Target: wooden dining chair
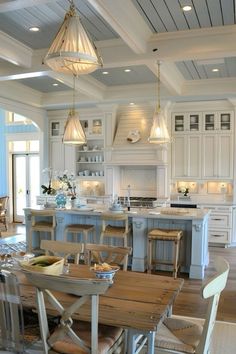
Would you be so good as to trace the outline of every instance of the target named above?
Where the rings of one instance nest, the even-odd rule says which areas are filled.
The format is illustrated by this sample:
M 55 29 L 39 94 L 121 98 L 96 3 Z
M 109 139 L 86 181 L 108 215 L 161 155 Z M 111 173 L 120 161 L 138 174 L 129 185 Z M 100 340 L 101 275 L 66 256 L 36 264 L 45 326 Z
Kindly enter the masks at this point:
M 107 263 L 111 265 L 117 265 L 122 267 L 123 271 L 127 271 L 128 261 L 128 257 L 132 252 L 132 248 L 130 247 L 123 247 L 111 246 L 99 244 L 87 244 L 85 247 L 86 260 L 87 262 L 90 266 L 95 263 Z
M 3 230 L 7 231 L 7 215 L 8 207 L 9 197 L 7 196 L 3 196 L 5 197 L 0 197 L 0 224 L 2 224 Z
M 209 353 L 210 343 L 211 345 L 211 339 L 217 312 L 220 295 L 224 288 L 225 288 L 229 271 L 229 263 L 221 257 L 217 257 L 215 261 L 216 274 L 210 279 L 206 283 L 202 288 L 201 293 L 203 299 L 209 299 L 209 301 L 205 319 L 203 327 L 190 321 L 188 321 L 174 317 L 166 318 L 160 328 L 157 332 L 155 342 L 155 347 L 158 354 L 171 353 L 181 353 L 179 354 L 188 353 L 205 354 Z
M 36 299 L 42 340 L 45 354 L 49 353 L 52 348 L 53 352 L 68 354 L 81 353 L 101 354 L 122 353 L 122 347 L 124 344 L 124 331 L 120 328 L 98 324 L 99 317 L 98 313 L 99 303 L 99 295 L 104 294 L 110 285 L 110 281 L 95 279 L 85 279 L 73 278 L 62 276 L 50 276 L 35 272 L 31 273 L 27 272 L 26 276 L 28 280 L 36 289 Z M 59 314 L 58 326 L 50 333 L 48 328 L 47 315 L 51 310 Z M 83 311 L 83 306 L 89 306 L 91 309 L 91 322 L 86 322 L 72 319 L 76 312 L 78 317 Z M 63 304 L 57 299 L 57 292 L 64 293 L 64 299 Z M 73 295 L 68 300 L 67 294 Z M 47 301 L 47 308 L 45 302 L 45 301 Z
M 82 243 L 76 243 L 60 241 L 44 240 L 42 240 L 40 244 L 40 248 L 45 251 L 45 254 L 48 255 L 63 256 L 65 260 L 68 260 L 68 257 L 73 256 L 74 256 L 74 262 L 75 264 L 79 264 L 80 258 L 81 253 L 84 253 L 84 244 Z
M 0 353 L 27 353 L 32 349 L 40 348 L 40 344 L 36 346 L 36 342 L 39 342 L 40 338 L 40 331 L 37 316 L 30 315 L 30 323 L 25 322 L 26 318 L 21 301 L 19 285 L 16 275 L 9 271 L 1 269 L 0 274 L 0 346 Z

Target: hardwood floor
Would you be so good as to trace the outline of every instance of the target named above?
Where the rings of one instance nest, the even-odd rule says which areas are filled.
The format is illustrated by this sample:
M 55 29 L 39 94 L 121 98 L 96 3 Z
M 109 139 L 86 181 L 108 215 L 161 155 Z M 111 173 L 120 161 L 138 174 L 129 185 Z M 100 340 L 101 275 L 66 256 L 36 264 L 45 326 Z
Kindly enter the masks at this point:
M 226 287 L 221 295 L 217 317 L 218 320 L 232 322 L 236 323 L 236 308 L 235 304 L 236 300 L 236 248 L 228 248 L 210 247 L 209 250 L 210 258 L 210 262 L 209 266 L 206 270 L 206 278 L 214 274 L 214 265 L 213 267 L 214 258 L 218 255 L 222 256 L 230 263 L 230 271 Z M 174 304 L 173 313 L 176 315 L 195 317 L 202 318 L 206 312 L 207 302 L 201 298 L 200 292 L 203 281 L 189 279 L 184 273 L 179 275 L 185 279 L 184 285 Z M 8 233 L 16 234 L 17 233 L 25 233 L 25 227 L 20 224 L 11 224 L 8 230 Z M 167 275 L 165 271 L 160 274 Z
M 230 248 L 210 247 L 209 250 L 210 258 L 210 262 L 209 266 L 206 270 L 206 277 L 212 276 L 214 273 L 214 265 L 213 267 L 214 258 L 218 255 L 222 256 L 229 262 L 230 266 L 230 270 L 228 279 L 226 287 L 222 293 L 220 299 L 217 316 L 217 320 L 227 321 L 236 323 L 236 308 L 235 304 L 236 298 L 236 248 Z M 206 311 L 207 305 L 207 301 L 202 299 L 200 293 L 201 286 L 203 282 L 198 280 L 192 280 L 185 278 L 184 286 L 181 292 L 178 296 L 174 306 L 173 313 L 177 315 L 196 317 L 203 318 Z

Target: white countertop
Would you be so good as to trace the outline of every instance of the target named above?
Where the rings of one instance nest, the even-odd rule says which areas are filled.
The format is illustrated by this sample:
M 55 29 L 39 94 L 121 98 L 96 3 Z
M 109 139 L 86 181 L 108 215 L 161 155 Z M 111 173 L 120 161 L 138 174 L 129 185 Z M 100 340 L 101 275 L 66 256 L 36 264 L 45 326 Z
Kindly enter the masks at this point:
M 151 208 L 153 209 L 141 208 L 133 208 L 129 211 L 125 210 L 123 212 L 127 213 L 131 217 L 151 218 L 172 219 L 192 220 L 196 219 L 201 220 L 205 218 L 205 217 L 209 215 L 209 211 L 206 209 L 184 208 L 162 207 Z M 93 216 L 99 215 L 104 212 L 110 212 L 104 205 L 94 204 L 89 204 L 84 208 L 59 208 L 53 209 L 59 213 L 65 213 L 80 214 Z M 36 210 L 43 210 L 45 207 L 39 206 Z M 25 208 L 26 212 L 31 210 L 31 208 Z

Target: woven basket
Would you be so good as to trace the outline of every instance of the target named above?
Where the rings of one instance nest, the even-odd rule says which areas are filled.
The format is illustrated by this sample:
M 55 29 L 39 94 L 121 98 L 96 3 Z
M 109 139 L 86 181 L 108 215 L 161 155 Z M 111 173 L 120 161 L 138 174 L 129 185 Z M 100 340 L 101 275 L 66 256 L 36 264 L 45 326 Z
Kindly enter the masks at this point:
M 63 273 L 64 258 L 60 257 L 52 256 L 40 256 L 32 259 L 28 261 L 24 261 L 20 262 L 20 266 L 27 271 L 38 272 L 45 274 L 52 275 L 59 275 Z M 45 262 L 49 263 L 51 264 L 46 266 L 38 265 L 36 264 L 39 263 L 43 263 Z

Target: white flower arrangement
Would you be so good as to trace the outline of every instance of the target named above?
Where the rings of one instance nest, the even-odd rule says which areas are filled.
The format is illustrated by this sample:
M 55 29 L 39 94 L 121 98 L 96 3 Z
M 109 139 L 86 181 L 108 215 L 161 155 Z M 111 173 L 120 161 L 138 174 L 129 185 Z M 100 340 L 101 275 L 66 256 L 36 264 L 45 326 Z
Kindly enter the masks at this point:
M 68 170 L 64 170 L 63 172 L 59 171 L 60 172 L 56 171 L 55 172 L 56 179 L 60 182 L 60 189 L 62 189 L 68 192 L 68 193 L 71 197 L 71 199 L 75 199 L 76 197 L 76 191 L 75 178 L 75 174 L 71 172 L 69 174 Z

